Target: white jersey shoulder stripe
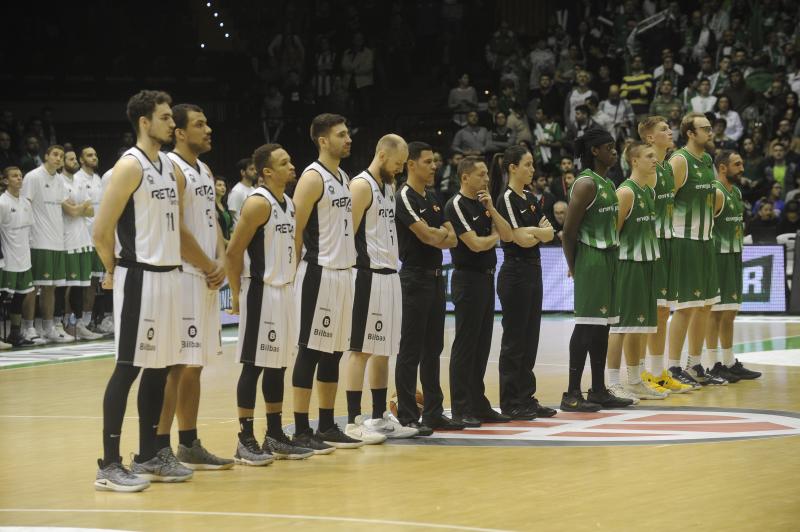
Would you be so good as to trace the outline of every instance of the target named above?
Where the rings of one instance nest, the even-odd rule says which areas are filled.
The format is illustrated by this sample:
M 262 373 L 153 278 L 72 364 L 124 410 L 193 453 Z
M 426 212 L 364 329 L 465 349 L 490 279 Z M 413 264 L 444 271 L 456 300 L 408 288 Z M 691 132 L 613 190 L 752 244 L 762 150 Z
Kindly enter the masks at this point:
M 511 220 L 512 228 L 515 229 L 520 228 L 516 218 L 514 211 L 512 207 L 510 196 L 513 192 L 510 188 L 504 194 L 504 198 L 505 204 Z
M 406 208 L 416 222 L 421 221 L 419 217 L 412 207 L 408 199 L 407 194 L 409 187 L 404 187 L 401 191 L 401 197 L 403 201 Z
M 462 224 L 465 228 L 467 232 L 472 231 L 473 230 L 467 221 L 466 217 L 464 216 L 460 206 L 459 207 L 459 202 L 462 196 L 458 195 L 453 199 L 453 205 L 456 212 Z

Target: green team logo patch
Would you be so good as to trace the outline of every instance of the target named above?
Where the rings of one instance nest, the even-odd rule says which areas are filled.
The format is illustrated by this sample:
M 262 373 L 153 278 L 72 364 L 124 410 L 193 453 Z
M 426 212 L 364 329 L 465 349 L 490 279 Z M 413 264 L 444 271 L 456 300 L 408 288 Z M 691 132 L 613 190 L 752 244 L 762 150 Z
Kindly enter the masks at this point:
M 773 261 L 773 255 L 765 255 L 763 256 L 743 262 L 742 279 L 742 302 L 770 302 Z

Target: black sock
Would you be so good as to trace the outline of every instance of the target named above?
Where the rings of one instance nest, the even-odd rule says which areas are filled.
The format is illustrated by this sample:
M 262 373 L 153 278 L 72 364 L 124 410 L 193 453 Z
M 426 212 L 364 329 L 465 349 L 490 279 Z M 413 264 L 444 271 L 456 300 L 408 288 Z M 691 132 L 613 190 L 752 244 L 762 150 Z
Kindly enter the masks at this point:
M 386 410 L 387 388 L 383 388 L 381 389 L 372 389 L 372 400 L 373 404 L 372 411 L 372 419 L 381 419 L 383 415 Z
M 108 382 L 103 399 L 103 432 L 104 466 L 121 461 L 120 452 L 120 439 L 122 426 L 126 408 L 128 395 L 133 382 L 139 374 L 140 369 L 132 366 L 117 364 Z
M 310 428 L 309 421 L 309 413 L 294 412 L 295 424 L 295 434 L 300 434 L 306 432 Z
M 155 440 L 155 445 L 156 451 L 166 447 L 171 447 L 170 434 L 168 433 L 163 435 L 157 434 Z
M 589 345 L 589 350 L 590 362 L 592 373 L 592 388 L 595 393 L 605 391 L 604 373 L 607 355 L 609 326 L 594 325 L 592 339 Z
M 580 392 L 581 386 L 581 378 L 585 365 L 589 343 L 591 336 L 591 326 L 583 324 L 576 324 L 571 337 L 569 345 L 569 379 L 568 392 Z
M 243 417 L 239 418 L 240 430 L 242 436 L 253 436 L 253 424 L 254 418 L 250 417 Z
M 191 447 L 193 443 L 197 439 L 197 428 L 187 430 L 179 431 L 179 443 L 187 447 Z
M 355 423 L 355 418 L 361 414 L 361 407 L 362 391 L 349 391 L 349 389 L 346 393 L 347 400 L 348 416 L 348 423 L 351 424 Z
M 319 421 L 319 431 L 323 432 L 333 427 L 335 423 L 334 420 L 334 409 L 326 409 L 320 408 L 319 411 L 320 418 Z
M 155 369 L 149 368 L 143 370 L 137 399 L 139 414 L 139 425 L 140 429 L 139 440 L 139 454 L 136 458 L 137 462 L 142 463 L 152 459 L 160 449 L 156 448 L 156 434 L 163 402 L 165 385 L 169 368 L 163 368 Z
M 273 438 L 279 437 L 283 433 L 281 417 L 281 412 L 275 413 L 266 413 L 267 429 L 267 435 Z

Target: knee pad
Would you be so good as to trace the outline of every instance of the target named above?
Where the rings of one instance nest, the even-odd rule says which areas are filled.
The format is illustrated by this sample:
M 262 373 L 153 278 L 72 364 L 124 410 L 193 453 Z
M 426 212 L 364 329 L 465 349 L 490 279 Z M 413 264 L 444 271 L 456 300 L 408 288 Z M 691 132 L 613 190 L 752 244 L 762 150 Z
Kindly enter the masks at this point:
M 292 386 L 300 388 L 311 389 L 313 384 L 314 374 L 322 353 L 318 351 L 310 349 L 304 346 L 300 346 L 293 370 L 292 379 Z
M 317 380 L 321 382 L 330 383 L 337 383 L 339 379 L 339 367 L 343 352 L 336 352 L 332 354 L 325 354 L 320 358 L 317 373 Z

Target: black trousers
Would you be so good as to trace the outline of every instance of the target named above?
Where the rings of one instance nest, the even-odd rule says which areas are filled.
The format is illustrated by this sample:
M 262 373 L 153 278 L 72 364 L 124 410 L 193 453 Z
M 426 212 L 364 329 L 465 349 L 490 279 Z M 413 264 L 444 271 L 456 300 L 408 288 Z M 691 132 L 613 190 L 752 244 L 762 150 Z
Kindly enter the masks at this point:
M 451 281 L 451 291 L 455 309 L 455 336 L 453 341 L 449 368 L 452 412 L 454 416 L 480 415 L 491 409 L 491 405 L 485 395 L 484 377 L 487 365 L 491 344 L 494 315 L 494 275 L 463 270 L 454 270 Z
M 401 283 L 403 312 L 399 352 L 396 360 L 395 377 L 398 402 L 398 419 L 403 425 L 418 420 L 420 416 L 415 397 L 418 365 L 424 400 L 422 419 L 435 419 L 443 415 L 443 394 L 440 383 L 440 356 L 443 348 L 445 312 L 445 276 L 435 276 L 430 272 L 404 270 L 399 273 Z
M 502 322 L 503 330 L 499 362 L 500 384 L 500 402 L 503 412 L 525 406 L 536 391 L 536 380 L 533 371 L 538 349 L 543 294 L 541 265 L 523 261 L 507 259 L 499 271 L 497 289 L 503 312 Z

